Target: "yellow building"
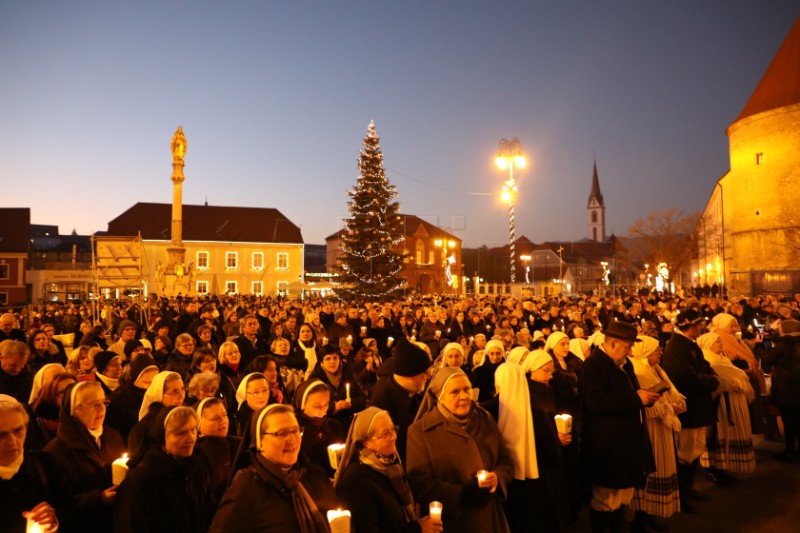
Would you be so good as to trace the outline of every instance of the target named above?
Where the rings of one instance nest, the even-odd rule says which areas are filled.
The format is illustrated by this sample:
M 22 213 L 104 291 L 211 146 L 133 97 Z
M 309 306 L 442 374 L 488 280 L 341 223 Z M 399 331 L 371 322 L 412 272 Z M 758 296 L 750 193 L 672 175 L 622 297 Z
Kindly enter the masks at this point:
M 730 170 L 717 181 L 698 226 L 698 258 L 693 267 L 694 278 L 699 285 L 716 283 L 727 288 L 729 295 L 800 292 L 800 160 L 800 19 L 798 19 L 742 111 L 728 129 L 730 157 Z
M 171 204 L 138 203 L 109 223 L 107 235 L 96 238 L 101 278 L 107 280 L 103 288 L 142 288 L 146 293 L 195 295 L 212 294 L 290 294 L 290 286 L 302 281 L 304 246 L 300 229 L 276 209 L 198 205 L 183 205 L 182 220 L 184 260 L 179 269 L 170 264 L 170 250 L 175 246 L 170 238 Z

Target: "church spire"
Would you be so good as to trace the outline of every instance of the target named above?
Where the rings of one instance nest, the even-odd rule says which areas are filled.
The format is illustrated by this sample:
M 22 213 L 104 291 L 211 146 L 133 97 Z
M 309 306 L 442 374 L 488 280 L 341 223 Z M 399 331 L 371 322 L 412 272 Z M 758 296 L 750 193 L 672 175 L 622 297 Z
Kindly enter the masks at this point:
M 591 190 L 587 205 L 588 225 L 588 239 L 599 242 L 605 242 L 605 209 L 604 200 L 600 188 L 596 162 L 596 158 L 594 163 Z

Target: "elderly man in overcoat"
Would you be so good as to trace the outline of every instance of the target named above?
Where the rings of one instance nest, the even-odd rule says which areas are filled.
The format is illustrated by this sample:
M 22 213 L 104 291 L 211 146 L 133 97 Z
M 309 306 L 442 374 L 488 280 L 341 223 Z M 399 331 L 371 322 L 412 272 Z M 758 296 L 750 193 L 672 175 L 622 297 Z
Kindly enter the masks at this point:
M 628 356 L 634 343 L 638 342 L 636 327 L 631 324 L 612 321 L 605 330 L 603 344 L 595 348 L 583 364 L 578 387 L 583 406 L 583 454 L 592 482 L 592 499 L 590 505 L 592 532 L 624 531 L 624 506 L 629 504 L 633 496 L 634 488 L 644 486 L 647 474 L 654 471 L 655 464 L 647 430 L 644 408 L 651 405 L 661 396 L 657 393 L 641 389 Z

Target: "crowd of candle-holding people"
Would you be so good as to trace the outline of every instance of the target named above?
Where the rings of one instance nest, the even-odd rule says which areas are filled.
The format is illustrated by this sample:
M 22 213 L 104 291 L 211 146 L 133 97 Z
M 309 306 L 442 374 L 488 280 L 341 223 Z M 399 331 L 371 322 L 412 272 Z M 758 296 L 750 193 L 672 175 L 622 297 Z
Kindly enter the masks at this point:
M 633 509 L 633 531 L 665 531 L 674 512 L 698 513 L 709 496 L 692 485 L 701 465 L 707 479 L 724 486 L 755 470 L 753 433 L 778 438 L 777 414 L 782 419 L 786 449 L 781 458 L 794 463 L 800 434 L 800 297 L 735 299 L 648 294 L 517 300 L 511 297 L 459 298 L 410 298 L 383 302 L 301 301 L 255 297 L 155 298 L 145 303 L 105 302 L 97 322 L 86 305 L 54 303 L 0 315 L 0 522 L 5 531 L 179 532 L 324 531 L 566 531 L 587 506 L 593 531 L 622 531 Z

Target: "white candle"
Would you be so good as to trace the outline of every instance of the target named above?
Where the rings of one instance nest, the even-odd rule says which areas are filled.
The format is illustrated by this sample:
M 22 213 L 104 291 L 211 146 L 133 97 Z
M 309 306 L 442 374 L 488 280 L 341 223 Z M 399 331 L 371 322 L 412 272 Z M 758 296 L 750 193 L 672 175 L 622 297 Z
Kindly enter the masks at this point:
M 32 519 L 28 517 L 26 528 L 26 533 L 44 533 L 44 528 L 39 524 Z
M 331 533 L 350 533 L 350 527 L 351 515 L 349 510 L 335 509 L 337 510 L 331 510 L 327 512 L 327 516 L 330 527 Z
M 346 383 L 346 401 L 349 402 L 351 401 L 350 392 L 350 384 L 348 383 Z
M 322 343 L 323 345 L 327 345 L 328 343 L 328 339 L 327 337 L 323 337 Z
M 345 448 L 345 444 L 330 444 L 328 448 L 329 463 L 334 470 L 337 470 L 342 456 Z
M 485 483 L 489 473 L 485 470 L 481 470 L 477 472 L 477 476 L 479 487 L 483 487 L 484 483 Z
M 429 514 L 431 518 L 437 520 L 441 520 L 441 517 L 443 509 L 443 503 L 436 501 L 432 501 L 429 505 Z
M 555 419 L 558 432 L 567 434 L 571 433 L 572 423 L 572 416 L 568 414 L 560 414 L 555 416 Z
M 388 337 L 387 342 L 387 346 L 392 346 L 390 345 L 394 342 L 394 338 L 392 337 Z
M 365 333 L 367 332 L 367 328 L 366 326 L 362 326 L 361 329 L 361 333 Z
M 348 342 L 352 344 L 352 335 L 348 335 L 347 338 Z
M 127 452 L 121 457 L 112 462 L 112 484 L 117 485 L 121 483 L 125 478 L 127 474 L 128 470 L 127 464 L 129 459 Z

